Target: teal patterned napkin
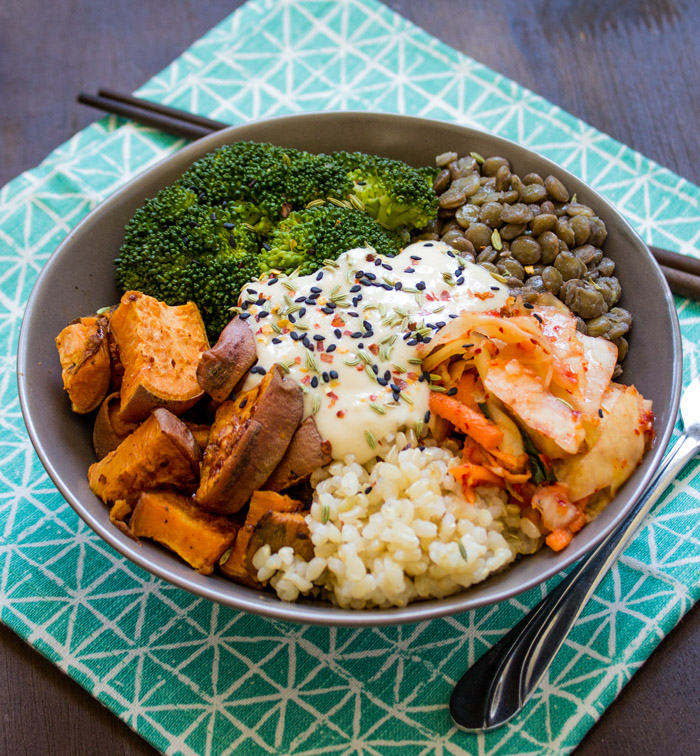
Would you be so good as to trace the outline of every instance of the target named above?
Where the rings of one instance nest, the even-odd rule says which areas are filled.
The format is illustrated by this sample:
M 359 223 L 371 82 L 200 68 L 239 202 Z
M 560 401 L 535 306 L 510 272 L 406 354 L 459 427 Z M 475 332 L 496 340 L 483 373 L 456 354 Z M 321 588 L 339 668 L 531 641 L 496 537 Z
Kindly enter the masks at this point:
M 0 190 L 0 408 L 0 618 L 158 748 L 170 754 L 565 754 L 572 750 L 658 643 L 699 597 L 700 531 L 700 478 L 697 465 L 687 469 L 596 593 L 533 700 L 521 715 L 501 729 L 478 737 L 454 729 L 446 705 L 457 676 L 539 600 L 547 588 L 540 587 L 501 605 L 421 624 L 363 630 L 305 627 L 270 621 L 210 603 L 156 579 L 119 557 L 81 522 L 53 486 L 31 449 L 21 417 L 15 384 L 16 343 L 23 309 L 37 274 L 60 240 L 89 210 L 133 176 L 183 145 L 183 141 L 113 118 L 106 118 L 77 134 L 39 165 Z M 233 123 L 291 112 L 347 109 L 406 113 L 479 126 L 533 148 L 569 168 L 610 198 L 649 242 L 697 256 L 700 189 L 421 31 L 375 0 L 252 0 L 227 18 L 139 91 L 141 96 Z M 699 373 L 700 306 L 677 299 L 683 335 L 686 383 Z

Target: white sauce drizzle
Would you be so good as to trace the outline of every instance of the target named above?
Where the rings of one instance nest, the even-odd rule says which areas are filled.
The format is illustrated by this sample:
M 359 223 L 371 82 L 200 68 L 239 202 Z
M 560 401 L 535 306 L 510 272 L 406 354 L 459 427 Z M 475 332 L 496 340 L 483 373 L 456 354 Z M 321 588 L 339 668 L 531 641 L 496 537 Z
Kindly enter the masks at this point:
M 374 456 L 374 443 L 403 427 L 412 427 L 426 418 L 430 388 L 422 376 L 416 350 L 459 312 L 499 310 L 506 302 L 508 291 L 485 270 L 465 260 L 443 242 L 421 242 L 410 245 L 394 258 L 378 255 L 372 248 L 354 249 L 342 254 L 335 263 L 307 276 L 269 278 L 246 285 L 241 295 L 242 315 L 255 333 L 259 368 L 269 369 L 276 362 L 303 388 L 305 417 L 313 413 L 320 435 L 331 442 L 333 458 L 340 459 L 351 453 L 360 464 Z M 254 371 L 246 380 L 245 389 L 255 386 L 262 376 Z

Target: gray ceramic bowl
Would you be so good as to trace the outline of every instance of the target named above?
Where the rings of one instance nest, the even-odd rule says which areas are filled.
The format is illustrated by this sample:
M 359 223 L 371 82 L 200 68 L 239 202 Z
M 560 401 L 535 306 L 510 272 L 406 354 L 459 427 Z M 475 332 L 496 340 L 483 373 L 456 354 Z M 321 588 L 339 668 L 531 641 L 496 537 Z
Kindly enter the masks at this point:
M 392 115 L 357 113 L 327 113 L 282 117 L 228 129 L 195 142 L 139 176 L 98 207 L 68 235 L 45 266 L 30 297 L 20 335 L 18 361 L 20 400 L 30 437 L 49 475 L 78 514 L 109 544 L 134 563 L 176 585 L 216 602 L 272 618 L 329 625 L 375 625 L 424 620 L 499 602 L 539 584 L 582 556 L 622 520 L 658 465 L 669 440 L 678 408 L 681 380 L 681 352 L 679 327 L 670 292 L 648 249 L 616 210 L 588 186 L 550 161 L 511 142 L 478 131 L 440 122 Z M 623 377 L 654 402 L 657 438 L 654 447 L 608 508 L 559 555 L 547 549 L 518 563 L 480 585 L 446 599 L 414 603 L 402 609 L 346 611 L 318 602 L 284 603 L 272 595 L 240 586 L 220 576 L 201 576 L 156 543 L 131 541 L 110 523 L 107 508 L 89 491 L 86 471 L 94 459 L 91 441 L 91 419 L 72 414 L 62 388 L 59 363 L 53 339 L 69 321 L 119 300 L 113 280 L 113 260 L 121 244 L 124 225 L 144 200 L 178 177 L 195 160 L 220 145 L 240 140 L 265 141 L 312 151 L 357 150 L 402 159 L 415 165 L 432 164 L 435 155 L 452 149 L 463 155 L 473 150 L 484 155 L 500 154 L 510 159 L 519 175 L 531 171 L 559 176 L 580 201 L 594 206 L 610 230 L 605 252 L 615 260 L 623 289 L 623 304 L 636 318 Z

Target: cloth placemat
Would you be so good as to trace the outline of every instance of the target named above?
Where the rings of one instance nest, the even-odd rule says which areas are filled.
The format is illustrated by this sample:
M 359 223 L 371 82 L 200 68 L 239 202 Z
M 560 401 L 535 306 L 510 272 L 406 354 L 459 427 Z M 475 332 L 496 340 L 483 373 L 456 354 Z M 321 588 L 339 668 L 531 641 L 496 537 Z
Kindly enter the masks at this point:
M 596 593 L 533 699 L 521 715 L 499 730 L 480 736 L 461 733 L 451 724 L 446 703 L 458 676 L 542 597 L 545 585 L 499 605 L 421 624 L 360 630 L 308 627 L 270 621 L 219 606 L 164 583 L 122 559 L 83 524 L 53 486 L 30 446 L 21 417 L 15 381 L 16 343 L 24 306 L 37 274 L 60 240 L 89 210 L 133 176 L 183 145 L 183 141 L 108 116 L 75 136 L 41 164 L 0 189 L 0 618 L 154 745 L 168 754 L 564 754 L 571 751 L 640 665 L 700 595 L 700 478 L 697 465 L 689 466 Z M 251 0 L 221 23 L 139 91 L 142 96 L 233 123 L 285 113 L 345 109 L 406 113 L 475 125 L 527 145 L 566 166 L 611 199 L 648 241 L 698 257 L 700 189 L 420 30 L 375 0 Z M 676 300 L 683 334 L 685 384 L 699 372 L 700 306 L 687 300 Z

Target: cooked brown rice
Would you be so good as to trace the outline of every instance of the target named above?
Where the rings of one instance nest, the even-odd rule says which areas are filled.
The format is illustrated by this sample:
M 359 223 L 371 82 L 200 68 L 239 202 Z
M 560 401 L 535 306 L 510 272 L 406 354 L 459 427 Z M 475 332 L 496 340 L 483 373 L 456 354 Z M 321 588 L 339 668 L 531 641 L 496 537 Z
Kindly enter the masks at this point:
M 537 551 L 543 540 L 530 520 L 521 520 L 519 506 L 507 503 L 506 495 L 493 488 L 479 488 L 475 503 L 468 502 L 448 469 L 460 464 L 457 445 L 449 441 L 441 447 L 429 439 L 421 439 L 420 447 L 412 430 L 386 439 L 378 448 L 377 456 L 361 466 L 350 455 L 318 471 L 312 476 L 313 502 L 307 520 L 316 556 L 308 563 L 287 547 L 272 555 L 268 544 L 258 549 L 253 560 L 260 582 L 269 582 L 282 600 L 294 601 L 301 593 L 328 599 L 342 607 L 355 608 L 402 606 L 413 600 L 444 597 L 483 580 L 512 562 L 518 554 Z

